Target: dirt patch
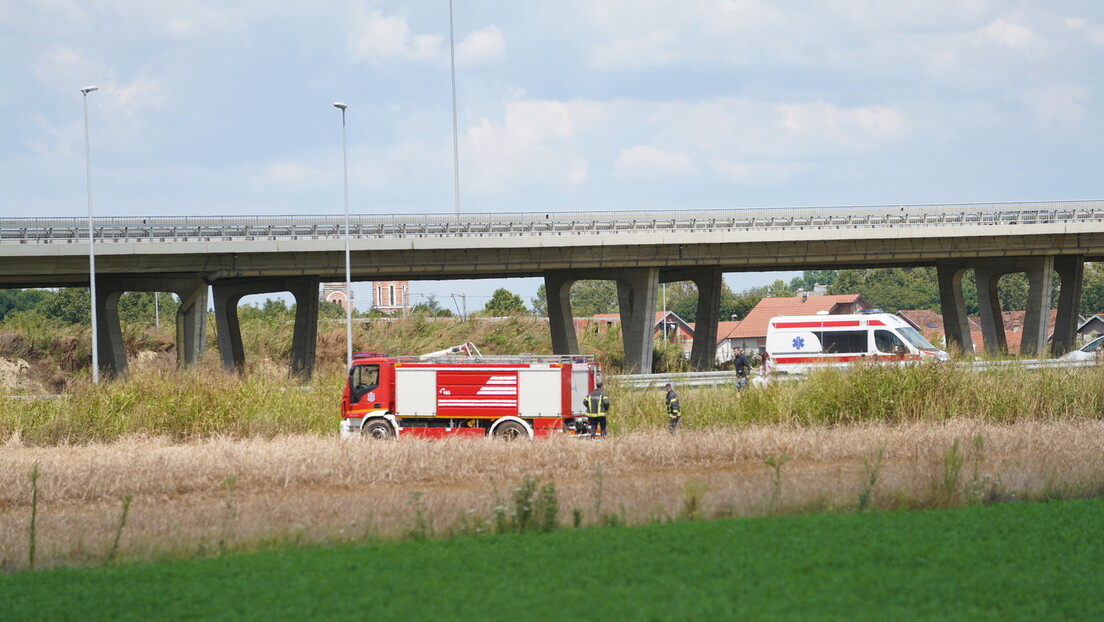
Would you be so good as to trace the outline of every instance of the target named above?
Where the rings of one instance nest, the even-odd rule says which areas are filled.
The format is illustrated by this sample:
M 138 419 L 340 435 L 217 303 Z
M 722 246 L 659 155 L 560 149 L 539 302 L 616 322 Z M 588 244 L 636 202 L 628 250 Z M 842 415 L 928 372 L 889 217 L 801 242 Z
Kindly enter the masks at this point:
M 0 358 L 0 393 L 9 394 L 33 394 L 42 392 L 42 386 L 34 378 L 34 370 L 28 362 L 22 359 L 16 359 Z

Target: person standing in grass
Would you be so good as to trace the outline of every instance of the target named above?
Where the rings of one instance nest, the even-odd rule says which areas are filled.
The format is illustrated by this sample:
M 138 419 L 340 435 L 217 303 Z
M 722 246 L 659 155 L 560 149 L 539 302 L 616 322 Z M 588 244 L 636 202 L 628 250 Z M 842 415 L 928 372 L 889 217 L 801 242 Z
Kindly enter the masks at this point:
M 748 386 L 748 376 L 752 370 L 749 360 L 743 352 L 741 348 L 738 347 L 734 349 L 735 356 L 734 359 L 735 370 L 737 376 L 735 386 L 737 391 L 741 391 Z
M 586 395 L 584 399 L 584 403 L 591 426 L 591 437 L 594 438 L 597 434 L 604 437 L 607 430 L 607 414 L 610 404 L 610 399 L 604 390 L 602 382 L 598 382 L 595 389 Z M 601 430 L 600 434 L 598 434 L 598 429 L 600 425 Z
M 681 411 L 679 403 L 679 399 L 671 384 L 667 383 L 665 386 L 666 392 L 665 402 L 669 419 L 669 430 L 671 434 L 675 434 L 677 429 L 678 423 L 681 417 Z

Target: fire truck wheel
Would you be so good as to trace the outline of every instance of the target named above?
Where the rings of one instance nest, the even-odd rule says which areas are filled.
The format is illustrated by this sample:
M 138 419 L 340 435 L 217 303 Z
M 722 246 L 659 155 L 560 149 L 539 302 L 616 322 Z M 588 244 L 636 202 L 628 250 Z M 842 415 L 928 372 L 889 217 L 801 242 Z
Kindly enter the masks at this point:
M 523 424 L 516 421 L 505 421 L 498 425 L 493 432 L 495 438 L 510 441 L 528 437 L 528 433 Z
M 361 432 L 363 436 L 379 440 L 387 440 L 394 437 L 393 431 L 389 423 L 384 420 L 377 419 L 368 422 L 363 426 Z

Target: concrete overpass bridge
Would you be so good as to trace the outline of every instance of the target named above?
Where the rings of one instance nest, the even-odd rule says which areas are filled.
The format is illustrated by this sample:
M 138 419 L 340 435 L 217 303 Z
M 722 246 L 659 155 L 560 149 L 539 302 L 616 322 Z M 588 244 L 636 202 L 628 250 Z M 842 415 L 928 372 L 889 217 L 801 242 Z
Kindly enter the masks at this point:
M 1001 348 L 1004 334 L 995 288 L 1000 275 L 1026 271 L 1031 286 L 1022 348 L 1028 353 L 1041 353 L 1047 345 L 1046 320 L 1056 273 L 1061 283 L 1054 347 L 1061 352 L 1073 345 L 1084 262 L 1104 259 L 1104 200 L 1086 201 L 678 211 L 440 214 L 351 217 L 349 230 L 353 280 L 394 280 L 544 277 L 546 286 L 554 352 L 578 352 L 567 293 L 578 279 L 616 279 L 627 361 L 632 369 L 650 370 L 655 294 L 659 283 L 688 280 L 697 284 L 700 300 L 692 364 L 704 369 L 712 363 L 722 278 L 724 272 L 924 266 L 936 266 L 948 339 L 969 352 L 972 348 L 960 283 L 964 270 L 975 269 L 985 344 Z M 183 365 L 199 359 L 204 348 L 204 321 L 209 295 L 213 296 L 220 355 L 228 369 L 244 364 L 236 305 L 244 295 L 288 291 L 295 296 L 297 307 L 291 371 L 310 374 L 315 354 L 319 282 L 344 280 L 344 218 L 340 216 L 97 218 L 94 223 L 101 363 L 110 373 L 126 370 L 116 303 L 124 291 L 172 291 L 182 298 L 177 321 L 178 358 Z M 0 288 L 88 286 L 88 225 L 82 218 L 0 218 Z

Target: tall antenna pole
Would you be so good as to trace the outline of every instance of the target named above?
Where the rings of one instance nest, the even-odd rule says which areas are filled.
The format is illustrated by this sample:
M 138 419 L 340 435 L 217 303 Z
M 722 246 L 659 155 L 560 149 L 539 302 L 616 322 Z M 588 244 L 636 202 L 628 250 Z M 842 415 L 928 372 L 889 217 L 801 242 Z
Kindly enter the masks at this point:
M 454 41 L 453 22 L 453 1 L 449 0 L 450 38 L 451 85 L 452 91 L 453 140 L 454 154 L 454 184 L 455 212 L 458 217 L 461 211 L 460 202 L 460 191 L 458 145 L 458 134 L 456 84 Z

